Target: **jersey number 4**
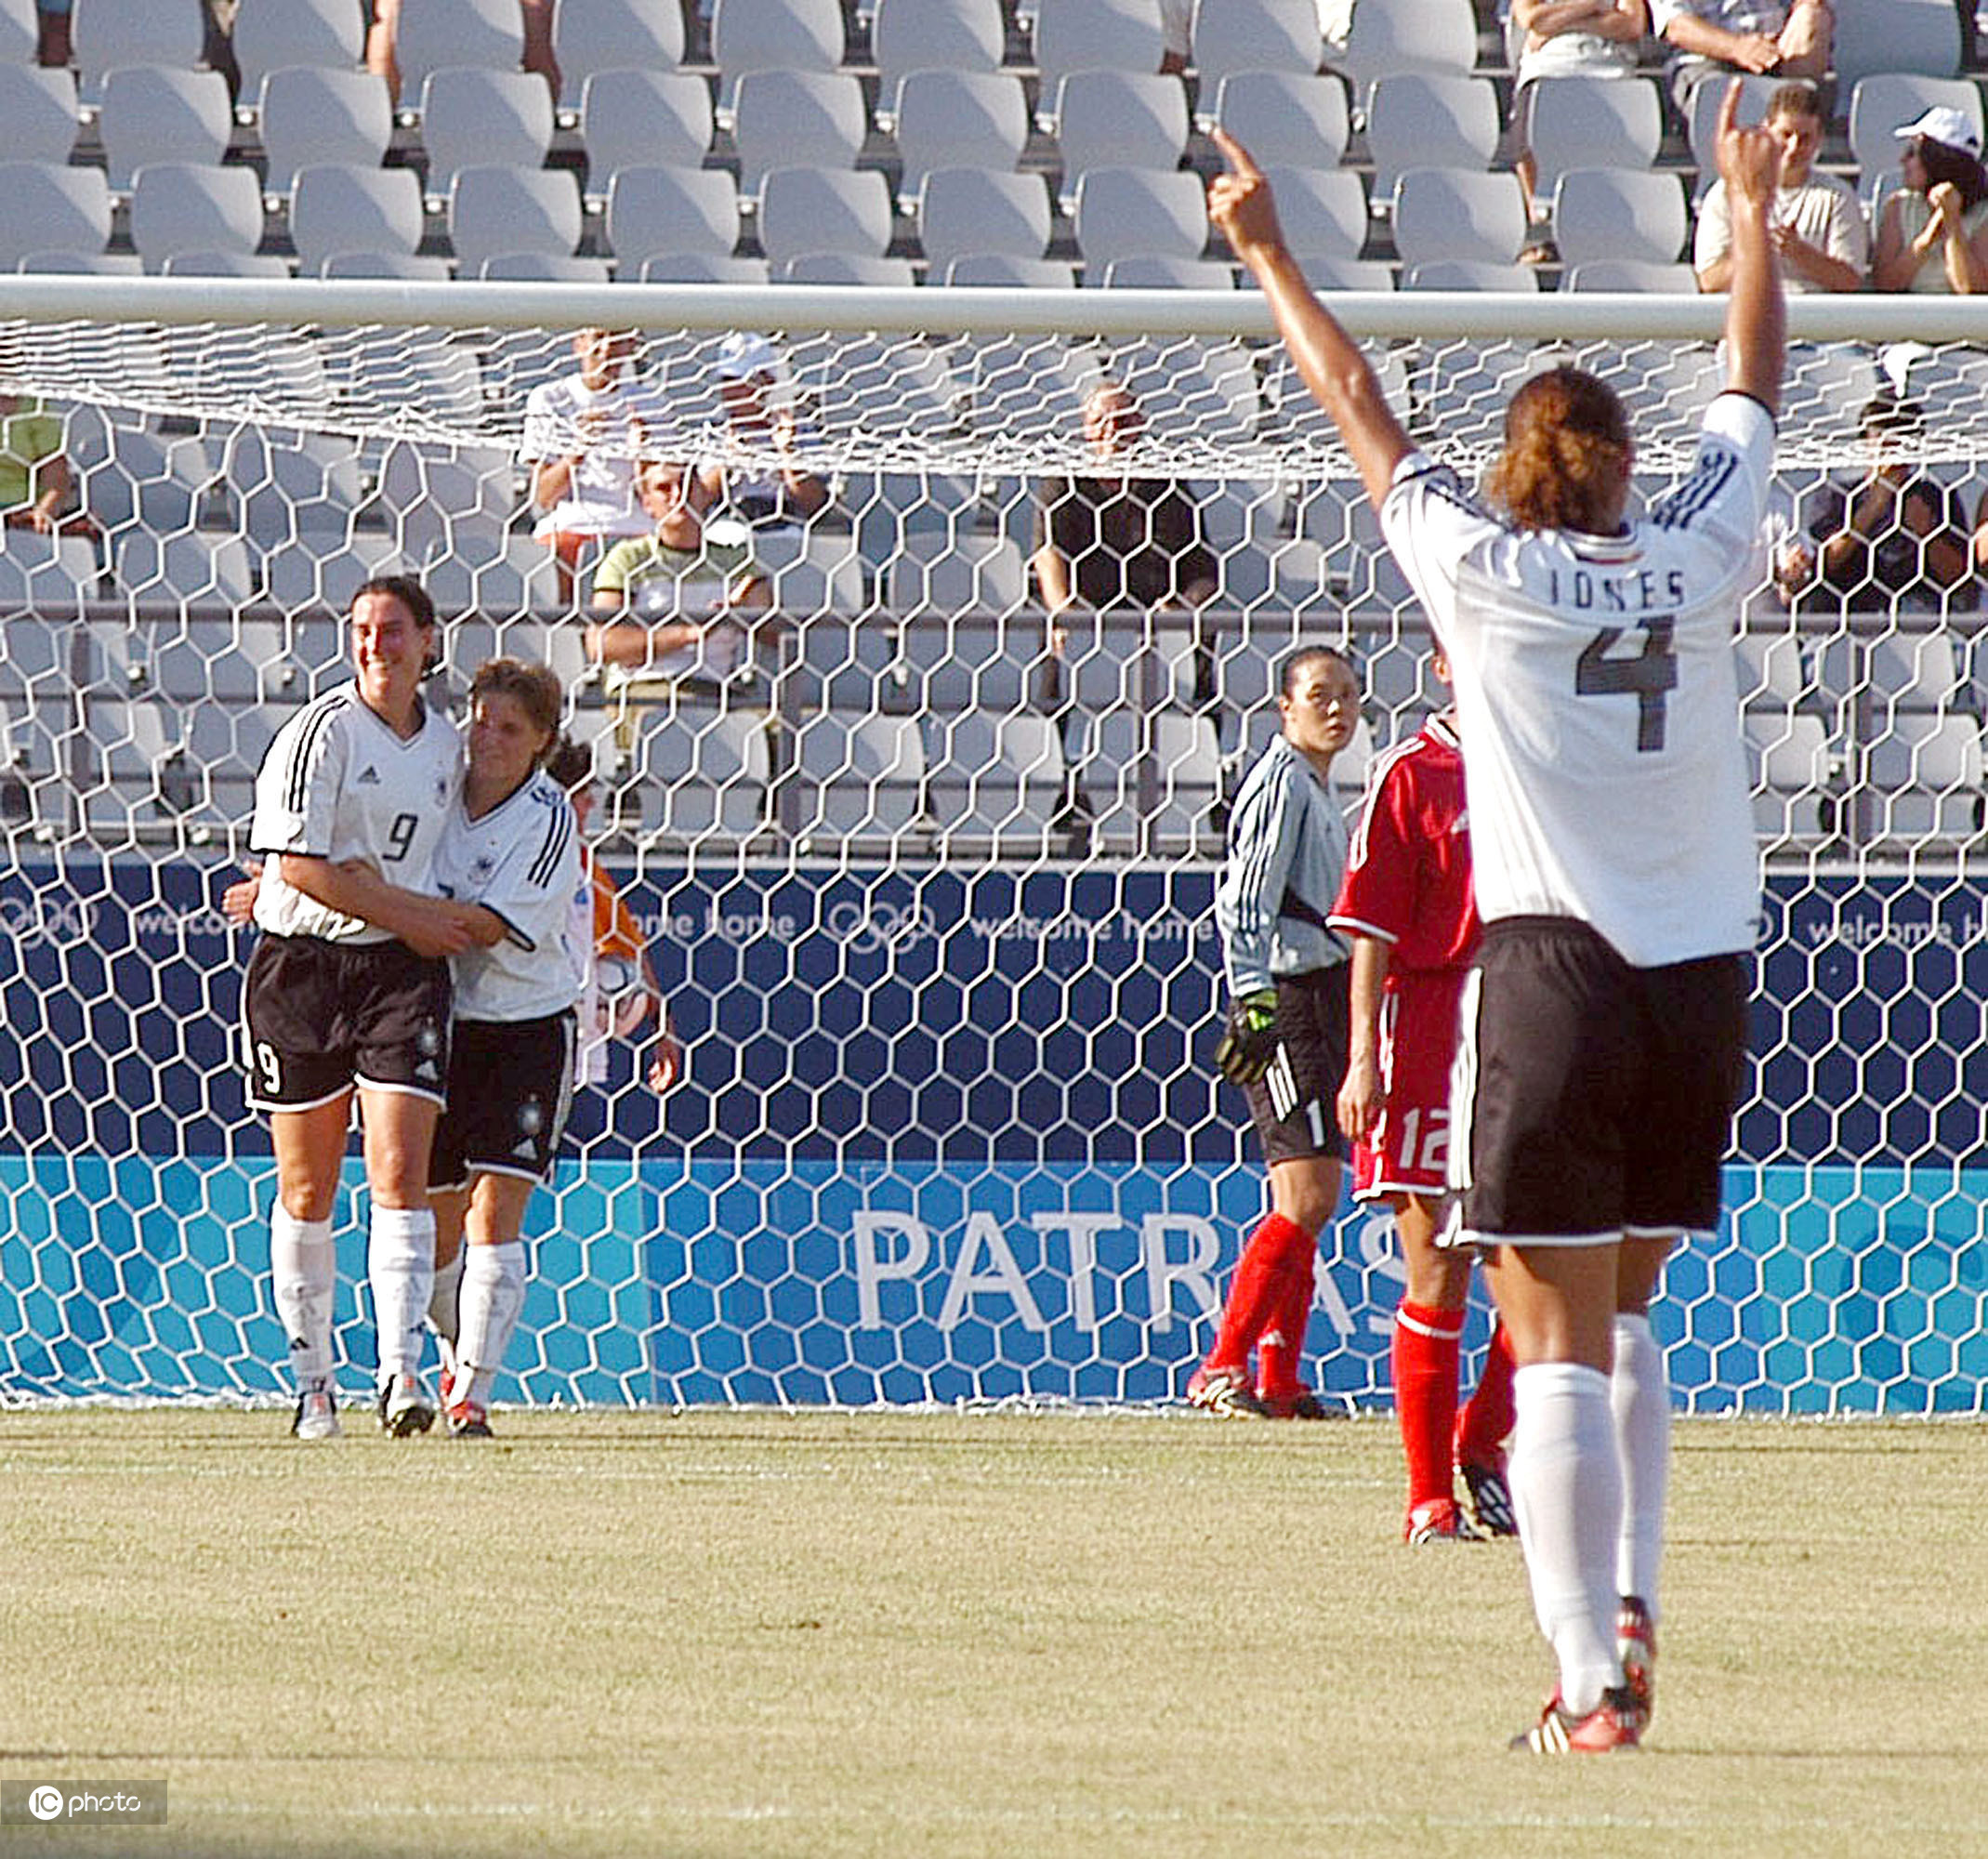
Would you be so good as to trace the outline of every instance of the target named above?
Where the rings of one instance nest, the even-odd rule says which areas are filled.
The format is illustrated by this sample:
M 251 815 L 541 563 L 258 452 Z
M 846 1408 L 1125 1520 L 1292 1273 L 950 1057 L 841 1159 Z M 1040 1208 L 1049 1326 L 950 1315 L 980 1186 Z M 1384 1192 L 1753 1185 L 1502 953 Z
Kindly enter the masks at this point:
M 1639 628 L 1605 628 L 1597 634 L 1577 661 L 1575 690 L 1579 695 L 1635 693 L 1639 700 L 1638 751 L 1657 752 L 1665 747 L 1666 719 L 1665 696 L 1678 683 L 1677 661 L 1672 648 L 1674 618 L 1667 615 L 1649 618 Z M 1628 630 L 1639 630 L 1643 636 L 1641 651 L 1631 657 L 1609 655 Z

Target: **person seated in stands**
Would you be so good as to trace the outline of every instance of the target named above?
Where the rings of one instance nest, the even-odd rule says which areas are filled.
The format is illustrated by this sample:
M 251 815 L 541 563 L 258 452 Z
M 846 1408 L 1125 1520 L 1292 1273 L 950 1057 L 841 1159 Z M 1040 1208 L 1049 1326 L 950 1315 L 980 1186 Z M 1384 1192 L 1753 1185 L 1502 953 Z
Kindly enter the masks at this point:
M 1692 100 L 1698 85 L 1709 76 L 1773 75 L 1790 79 L 1821 79 L 1830 68 L 1836 15 L 1829 0 L 1651 0 L 1653 30 L 1672 53 L 1668 77 L 1674 100 L 1686 123 L 1692 119 Z
M 772 606 L 771 587 L 744 542 L 718 540 L 708 534 L 692 498 L 691 468 L 678 461 L 649 461 L 642 466 L 639 484 L 641 506 L 653 525 L 649 534 L 618 542 L 605 556 L 592 578 L 592 611 L 597 617 L 585 629 L 588 657 L 606 667 L 609 685 L 639 699 L 688 695 L 718 698 L 734 692 L 750 674 L 747 650 L 754 628 Z
M 1870 445 L 1869 469 L 1856 482 L 1827 481 L 1808 492 L 1797 508 L 1795 535 L 1775 564 L 1775 580 L 1784 600 L 1798 611 L 1943 614 L 1966 599 L 1974 570 L 1963 501 L 1958 492 L 1929 475 L 1915 459 L 1916 442 L 1922 429 L 1922 410 L 1886 391 L 1876 396 L 1863 409 L 1862 427 Z
M 1547 230 L 1550 216 L 1536 197 L 1536 166 L 1531 150 L 1532 112 L 1536 106 L 1535 80 L 1546 77 L 1570 76 L 1619 78 L 1636 75 L 1639 46 L 1651 29 L 1647 0 L 1512 0 L 1510 18 L 1513 30 L 1522 37 L 1518 55 L 1512 120 L 1515 131 L 1514 164 L 1526 197 L 1530 232 L 1520 256 L 1526 262 L 1547 262 L 1554 257 Z
M 553 49 L 554 0 L 519 0 L 523 32 L 520 67 L 543 75 L 557 100 L 563 82 Z M 387 80 L 390 95 L 397 103 L 400 99 L 401 77 L 397 55 L 399 21 L 403 0 L 371 0 L 371 21 L 364 43 L 365 68 Z M 409 0 L 412 5 L 419 7 L 424 0 Z
M 1873 244 L 1872 284 L 1877 291 L 1930 294 L 1979 294 L 1988 290 L 1988 172 L 1983 171 L 1980 133 L 1959 110 L 1940 105 L 1893 132 L 1902 143 L 1900 187 L 1885 197 Z
M 734 332 L 720 344 L 715 368 L 728 425 L 721 452 L 696 461 L 693 493 L 702 511 L 728 515 L 753 525 L 801 524 L 819 515 L 830 502 L 830 487 L 823 477 L 807 468 L 799 455 L 804 437 L 793 406 L 778 398 L 778 357 L 771 342 L 755 332 Z M 769 465 L 769 454 L 777 457 L 778 465 Z
M 1863 287 L 1870 244 L 1863 211 L 1852 190 L 1836 178 L 1815 172 L 1814 162 L 1826 125 L 1814 86 L 1798 81 L 1779 86 L 1769 99 L 1764 125 L 1783 146 L 1783 167 L 1771 229 L 1785 289 L 1798 293 L 1855 291 Z M 1692 262 L 1701 292 L 1724 293 L 1733 273 L 1729 201 L 1722 178 L 1710 187 L 1698 209 Z
M 79 506 L 72 473 L 66 457 L 64 422 L 34 398 L 0 393 L 0 521 L 7 528 L 31 530 L 43 534 L 80 534 L 94 538 L 101 534 L 98 525 Z

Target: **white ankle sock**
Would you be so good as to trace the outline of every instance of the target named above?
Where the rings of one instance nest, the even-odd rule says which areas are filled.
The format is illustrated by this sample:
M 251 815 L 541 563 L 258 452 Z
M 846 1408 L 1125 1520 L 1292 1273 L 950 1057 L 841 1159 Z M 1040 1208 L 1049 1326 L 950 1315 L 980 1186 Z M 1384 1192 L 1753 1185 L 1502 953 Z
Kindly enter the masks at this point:
M 375 1308 L 380 1378 L 415 1373 L 422 1349 L 421 1326 L 430 1301 L 434 1271 L 434 1217 L 428 1209 L 400 1209 L 374 1206 L 369 1233 L 368 1272 Z
M 336 1248 L 330 1219 L 307 1221 L 291 1217 L 278 1203 L 270 1217 L 270 1259 L 273 1301 L 288 1344 L 288 1361 L 299 1392 L 317 1383 L 327 1381 L 332 1374 L 333 1312 L 336 1285 Z
M 1562 1705 L 1572 1713 L 1584 1716 L 1599 1705 L 1603 1689 L 1622 1680 L 1613 1643 L 1616 1598 L 1614 1557 L 1622 1507 L 1621 1475 L 1609 1402 L 1610 1378 L 1595 1368 L 1566 1362 L 1521 1366 L 1514 1376 L 1515 1423 L 1507 1469 L 1537 1619 L 1558 1657 Z
M 447 1263 L 436 1265 L 428 1306 L 428 1321 L 439 1336 L 453 1346 L 459 1336 L 459 1289 L 467 1246 L 466 1241 L 459 1240 L 454 1254 Z
M 487 1405 L 525 1298 L 525 1252 L 521 1240 L 499 1245 L 467 1246 L 461 1290 L 461 1324 L 457 1354 L 468 1380 L 452 1391 L 455 1398 Z
M 1671 1415 L 1665 1362 L 1646 1316 L 1617 1314 L 1614 1325 L 1614 1363 L 1611 1384 L 1611 1398 L 1623 1484 L 1623 1512 L 1616 1553 L 1615 1574 L 1619 1593 L 1639 1597 L 1655 1619 L 1667 1488 Z

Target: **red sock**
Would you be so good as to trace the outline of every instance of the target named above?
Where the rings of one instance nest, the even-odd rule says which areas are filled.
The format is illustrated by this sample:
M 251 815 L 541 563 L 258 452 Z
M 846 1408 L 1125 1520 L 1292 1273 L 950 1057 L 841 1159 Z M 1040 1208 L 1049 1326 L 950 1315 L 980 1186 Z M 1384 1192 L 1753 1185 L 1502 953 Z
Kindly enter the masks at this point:
M 1460 1339 L 1465 1312 L 1420 1306 L 1404 1299 L 1398 1305 L 1393 1332 L 1391 1365 L 1398 1416 L 1408 1469 L 1408 1508 L 1453 1495 L 1451 1450 L 1455 1417 Z
M 1309 1250 L 1312 1241 L 1297 1224 L 1273 1212 L 1266 1215 L 1249 1237 L 1240 1259 L 1222 1312 L 1216 1344 L 1206 1359 L 1208 1365 L 1245 1369 L 1251 1351 L 1263 1332 L 1277 1321 L 1279 1295 L 1285 1289 L 1283 1281 L 1284 1262 L 1297 1239 Z
M 1455 1455 L 1457 1464 L 1497 1466 L 1501 1461 L 1503 1442 L 1512 1430 L 1515 1415 L 1512 1391 L 1514 1365 L 1508 1337 L 1501 1323 L 1494 1323 L 1478 1388 L 1458 1417 Z
M 1257 1391 L 1260 1397 L 1290 1397 L 1305 1390 L 1300 1368 L 1310 1308 L 1315 1295 L 1315 1241 L 1294 1227 L 1301 1235 L 1301 1243 L 1294 1241 L 1281 1262 L 1278 1295 L 1272 1309 L 1270 1325 L 1258 1339 Z

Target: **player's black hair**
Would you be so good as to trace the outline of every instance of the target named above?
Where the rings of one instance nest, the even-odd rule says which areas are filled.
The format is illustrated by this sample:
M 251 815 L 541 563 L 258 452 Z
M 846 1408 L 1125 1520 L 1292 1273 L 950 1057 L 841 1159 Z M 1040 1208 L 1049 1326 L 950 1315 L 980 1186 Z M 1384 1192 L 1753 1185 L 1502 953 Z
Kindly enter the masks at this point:
M 1296 649 L 1284 657 L 1279 667 L 1279 692 L 1285 697 L 1294 697 L 1298 678 L 1308 665 L 1320 660 L 1329 660 L 1342 665 L 1353 677 L 1357 687 L 1359 680 L 1358 669 L 1347 653 L 1334 647 L 1322 644 L 1310 644 Z
M 433 675 L 441 666 L 441 642 L 437 612 L 431 596 L 418 580 L 410 575 L 391 574 L 370 577 L 356 589 L 351 600 L 354 607 L 361 597 L 373 593 L 397 600 L 409 613 L 419 629 L 432 635 L 421 671 L 424 678 Z

